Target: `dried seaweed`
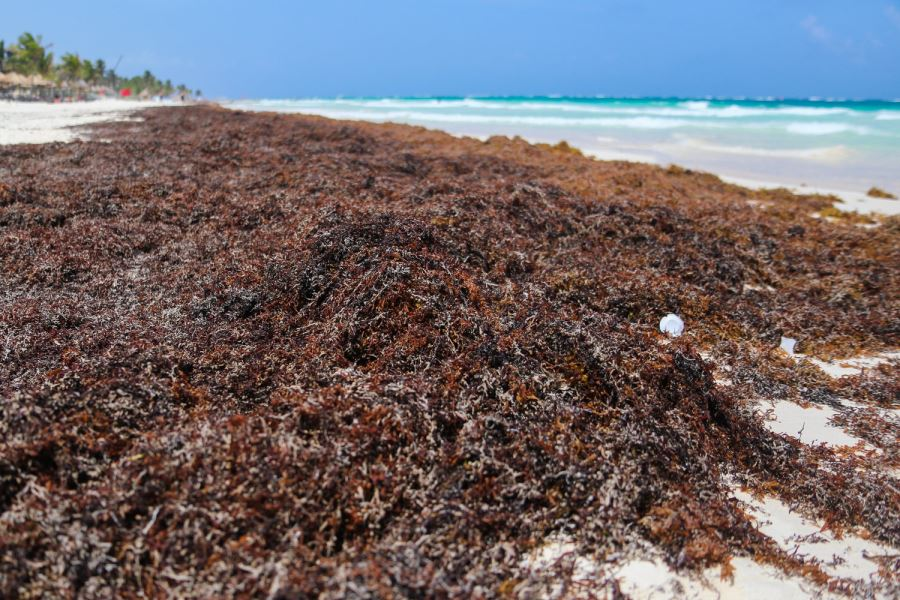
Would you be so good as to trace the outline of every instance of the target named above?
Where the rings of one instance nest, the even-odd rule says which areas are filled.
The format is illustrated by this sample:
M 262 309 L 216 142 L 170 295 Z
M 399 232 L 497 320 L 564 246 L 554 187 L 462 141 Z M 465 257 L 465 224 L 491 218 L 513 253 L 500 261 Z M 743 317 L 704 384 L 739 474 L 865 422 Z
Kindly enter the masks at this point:
M 900 221 L 891 217 L 866 230 L 851 221 L 826 222 L 811 215 L 830 206 L 827 198 L 745 190 L 689 170 L 588 160 L 567 146 L 539 147 L 501 137 L 479 142 L 415 128 L 193 107 L 145 111 L 143 121 L 96 126 L 96 141 L 0 148 L 0 567 L 0 596 L 530 596 L 543 585 L 522 558 L 553 535 L 564 534 L 601 562 L 656 547 L 675 569 L 698 569 L 749 554 L 846 591 L 859 591 L 858 583 L 831 581 L 800 557 L 788 556 L 758 532 L 727 491 L 723 475 L 780 497 L 840 528 L 866 528 L 875 538 L 900 546 L 900 502 L 883 469 L 896 464 L 896 447 L 879 466 L 766 431 L 752 401 L 759 396 L 838 404 L 838 397 L 892 409 L 898 405 L 895 369 L 838 382 L 775 351 L 780 335 L 798 337 L 802 351 L 826 358 L 897 347 L 900 336 Z M 685 318 L 687 334 L 672 342 L 657 332 L 658 319 L 670 311 Z M 878 445 L 886 427 L 848 415 L 857 431 Z M 717 385 L 713 371 L 726 367 L 734 385 Z

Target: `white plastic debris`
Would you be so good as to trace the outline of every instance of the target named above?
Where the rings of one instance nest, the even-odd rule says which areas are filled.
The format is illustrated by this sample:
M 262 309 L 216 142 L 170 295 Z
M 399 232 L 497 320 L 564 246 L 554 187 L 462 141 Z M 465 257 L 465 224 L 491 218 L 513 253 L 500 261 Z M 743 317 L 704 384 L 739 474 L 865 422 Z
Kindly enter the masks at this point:
M 684 322 L 680 317 L 671 313 L 661 319 L 660 324 L 660 331 L 674 337 L 680 336 L 684 330 Z
M 796 339 L 781 336 L 780 348 L 789 355 L 794 355 L 794 349 L 797 343 Z

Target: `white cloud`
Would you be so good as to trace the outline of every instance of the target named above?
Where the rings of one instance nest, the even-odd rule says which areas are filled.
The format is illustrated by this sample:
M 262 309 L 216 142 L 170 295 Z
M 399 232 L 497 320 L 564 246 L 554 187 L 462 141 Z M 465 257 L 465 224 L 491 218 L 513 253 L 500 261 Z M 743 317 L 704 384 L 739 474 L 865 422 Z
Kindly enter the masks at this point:
M 885 14 L 890 21 L 900 30 L 900 11 L 897 7 L 892 4 L 888 4 L 885 8 Z
M 851 38 L 834 34 L 831 30 L 821 23 L 815 15 L 810 15 L 801 21 L 800 25 L 807 33 L 810 39 L 830 51 L 853 61 L 860 63 L 866 62 L 866 46 Z M 868 43 L 869 46 L 876 46 L 877 44 Z M 900 10 L 897 17 L 900 18 Z
M 810 15 L 801 21 L 801 25 L 813 39 L 822 42 L 828 42 L 831 38 L 831 33 L 818 21 L 817 17 Z

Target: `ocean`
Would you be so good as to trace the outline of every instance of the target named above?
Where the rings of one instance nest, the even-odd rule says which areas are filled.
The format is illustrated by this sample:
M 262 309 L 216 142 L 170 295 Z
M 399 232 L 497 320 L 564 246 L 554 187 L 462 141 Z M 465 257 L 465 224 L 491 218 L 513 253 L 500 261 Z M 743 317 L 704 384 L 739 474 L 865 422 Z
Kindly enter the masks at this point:
M 230 101 L 227 106 L 246 110 L 309 113 L 333 118 L 414 124 L 480 138 L 496 135 L 519 135 L 528 140 L 553 143 L 564 140 L 599 159 L 639 161 L 664 165 L 673 164 L 711 172 L 749 184 L 776 185 L 840 192 L 861 193 L 875 185 L 900 196 L 900 101 L 877 101 L 745 99 L 529 97 L 393 98 L 273 99 Z

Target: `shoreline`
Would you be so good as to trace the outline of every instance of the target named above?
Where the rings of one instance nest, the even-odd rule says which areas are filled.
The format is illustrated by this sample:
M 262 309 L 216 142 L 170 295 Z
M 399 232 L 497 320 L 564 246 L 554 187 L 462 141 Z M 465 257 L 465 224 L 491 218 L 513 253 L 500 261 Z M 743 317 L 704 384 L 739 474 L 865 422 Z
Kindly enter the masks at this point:
M 840 210 L 865 214 L 875 214 L 885 216 L 894 216 L 900 214 L 900 200 L 896 199 L 875 198 L 862 191 L 854 191 L 818 186 L 813 184 L 780 182 L 776 180 L 762 180 L 739 175 L 734 175 L 697 168 L 691 168 L 695 172 L 706 173 L 717 177 L 724 182 L 759 191 L 786 189 L 797 195 L 810 195 L 833 196 L 838 199 L 834 206 Z M 570 140 L 550 137 L 541 139 L 525 137 L 526 141 L 532 144 L 553 144 L 566 143 L 582 152 L 585 156 L 603 161 L 620 161 L 651 165 L 663 168 L 670 166 L 655 160 L 651 157 L 634 152 L 626 152 L 611 150 L 599 150 L 573 144 Z M 464 137 L 471 137 L 483 141 L 491 136 L 468 136 L 460 134 Z M 677 163 L 670 163 L 676 167 L 689 168 Z M 453 135 L 451 131 L 440 130 Z
M 78 138 L 74 128 L 92 124 L 127 119 L 129 114 L 146 108 L 183 105 L 170 101 L 144 101 L 109 98 L 99 100 L 58 103 L 38 103 L 9 100 L 0 100 L 0 144 L 67 142 Z M 888 216 L 900 214 L 900 200 L 869 197 L 864 191 L 851 191 L 801 183 L 791 183 L 768 179 L 762 180 L 738 174 L 734 175 L 700 169 L 695 170 L 715 175 L 725 182 L 756 190 L 785 189 L 799 195 L 813 195 L 836 196 L 840 201 L 834 205 L 840 210 Z M 649 156 L 631 152 L 592 149 L 585 145 L 577 145 L 570 140 L 548 136 L 539 138 L 524 137 L 530 144 L 566 142 L 579 149 L 584 155 L 598 160 L 631 162 L 667 167 Z M 456 136 L 469 137 L 483 141 L 491 135 L 472 135 L 438 127 L 434 129 Z M 237 101 L 228 101 L 221 104 L 211 103 L 230 110 L 244 110 Z
M 783 184 L 776 182 L 760 181 L 738 177 L 716 174 L 722 181 L 751 189 L 762 190 L 786 189 L 797 195 L 811 195 L 834 196 L 840 200 L 835 205 L 839 210 L 857 212 L 861 214 L 876 214 L 886 216 L 895 216 L 900 214 L 900 200 L 873 197 L 864 192 L 858 192 L 817 187 L 813 185 L 799 184 L 800 185 Z
M 850 200 L 847 205 L 868 209 L 855 200 L 874 186 L 900 195 L 900 183 L 893 165 L 900 161 L 900 144 L 896 143 L 900 114 L 890 102 L 860 110 L 854 103 L 836 108 L 804 103 L 800 106 L 778 103 L 748 106 L 739 102 L 678 99 L 613 99 L 579 102 L 569 99 L 375 99 L 229 101 L 224 105 L 238 109 L 319 115 L 331 118 L 409 124 L 482 139 L 494 135 L 519 136 L 532 142 L 554 144 L 564 141 L 588 155 L 604 160 L 625 160 L 667 166 L 671 164 L 698 171 L 799 190 L 822 189 Z M 883 205 L 875 210 L 894 208 Z

